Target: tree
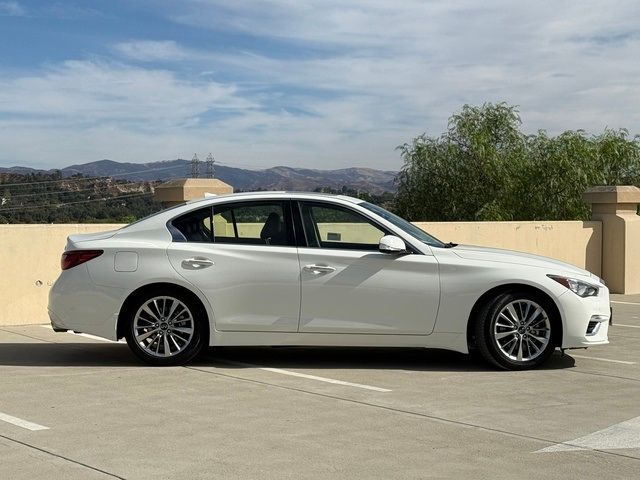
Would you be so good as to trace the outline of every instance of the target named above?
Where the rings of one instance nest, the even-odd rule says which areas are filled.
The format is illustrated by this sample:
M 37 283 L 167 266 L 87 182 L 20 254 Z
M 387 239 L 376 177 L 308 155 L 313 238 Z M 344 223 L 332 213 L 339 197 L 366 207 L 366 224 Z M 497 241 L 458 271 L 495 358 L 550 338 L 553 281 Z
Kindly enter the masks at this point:
M 478 107 L 465 105 L 460 112 L 449 119 L 448 130 L 439 137 L 433 138 L 424 134 L 417 137 L 411 142 L 398 147 L 404 160 L 404 166 L 398 176 L 398 192 L 394 205 L 399 214 L 414 220 L 451 221 L 476 220 L 564 220 L 589 218 L 589 207 L 582 202 L 582 193 L 593 185 L 640 184 L 640 137 L 631 138 L 626 130 L 606 130 L 599 136 L 589 136 L 583 131 L 567 131 L 553 138 L 542 130 L 532 136 L 520 132 L 521 122 L 517 108 L 504 103 L 488 104 Z

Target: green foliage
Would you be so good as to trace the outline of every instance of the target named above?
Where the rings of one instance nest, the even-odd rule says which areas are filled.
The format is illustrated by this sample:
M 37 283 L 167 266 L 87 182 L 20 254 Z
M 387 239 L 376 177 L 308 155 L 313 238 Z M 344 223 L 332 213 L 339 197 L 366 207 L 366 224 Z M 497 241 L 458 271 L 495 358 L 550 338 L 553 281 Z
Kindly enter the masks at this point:
M 392 192 L 385 192 L 380 194 L 372 193 L 359 189 L 354 189 L 344 185 L 339 189 L 328 187 L 316 187 L 313 192 L 349 196 L 361 199 L 367 202 L 382 206 L 385 208 L 391 208 L 395 197 Z
M 448 131 L 436 138 L 422 134 L 409 143 L 398 147 L 404 160 L 404 166 L 398 177 L 398 191 L 393 208 L 401 215 L 414 220 L 449 221 L 488 220 L 557 220 L 588 219 L 589 207 L 582 202 L 582 195 L 589 187 L 597 185 L 640 185 L 640 137 L 630 137 L 626 130 L 605 130 L 601 135 L 589 136 L 583 131 L 567 131 L 553 138 L 543 130 L 534 135 L 526 135 L 520 131 L 521 121 L 516 107 L 501 103 L 476 107 L 465 105 L 461 112 L 450 117 Z

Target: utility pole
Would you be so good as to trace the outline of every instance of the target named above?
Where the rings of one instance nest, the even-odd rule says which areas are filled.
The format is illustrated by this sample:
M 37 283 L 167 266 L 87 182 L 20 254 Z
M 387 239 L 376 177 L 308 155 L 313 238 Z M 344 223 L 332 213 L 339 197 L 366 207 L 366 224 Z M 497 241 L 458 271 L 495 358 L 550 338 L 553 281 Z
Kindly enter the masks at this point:
M 209 153 L 206 159 L 206 177 L 209 178 L 215 178 L 215 160 L 212 154 L 213 153 Z
M 200 161 L 196 153 L 194 155 L 191 161 L 191 178 L 197 178 L 199 177 L 200 169 Z

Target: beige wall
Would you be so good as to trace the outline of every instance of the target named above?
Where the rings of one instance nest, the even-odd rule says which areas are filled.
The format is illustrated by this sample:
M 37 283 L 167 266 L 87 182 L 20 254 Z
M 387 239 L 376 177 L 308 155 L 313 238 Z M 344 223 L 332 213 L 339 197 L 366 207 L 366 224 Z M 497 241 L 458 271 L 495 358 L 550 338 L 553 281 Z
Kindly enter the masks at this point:
M 2 306 L 0 310 L 0 325 L 16 325 L 48 322 L 47 305 L 49 289 L 60 273 L 60 259 L 66 243 L 67 236 L 72 234 L 87 233 L 110 230 L 121 227 L 123 225 L 103 224 L 53 224 L 49 225 L 34 224 L 30 225 L 0 225 L 0 298 Z
M 110 224 L 56 225 L 0 225 L 0 292 L 3 307 L 0 311 L 0 325 L 11 325 L 48 322 L 47 307 L 48 290 L 60 273 L 60 258 L 68 235 L 109 230 L 122 226 Z M 601 222 L 464 222 L 460 223 L 418 223 L 419 226 L 444 241 L 492 246 L 535 253 L 560 259 L 600 274 L 602 231 Z

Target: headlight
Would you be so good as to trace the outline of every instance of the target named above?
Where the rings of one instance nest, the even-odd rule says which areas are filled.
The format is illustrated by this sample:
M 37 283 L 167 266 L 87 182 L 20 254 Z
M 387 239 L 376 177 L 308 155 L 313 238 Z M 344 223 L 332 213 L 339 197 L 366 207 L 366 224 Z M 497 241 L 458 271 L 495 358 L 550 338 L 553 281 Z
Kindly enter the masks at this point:
M 596 286 L 586 282 L 572 278 L 554 275 L 546 275 L 550 278 L 554 280 L 567 288 L 573 292 L 577 295 L 583 298 L 593 296 L 597 296 L 599 292 L 599 288 Z

